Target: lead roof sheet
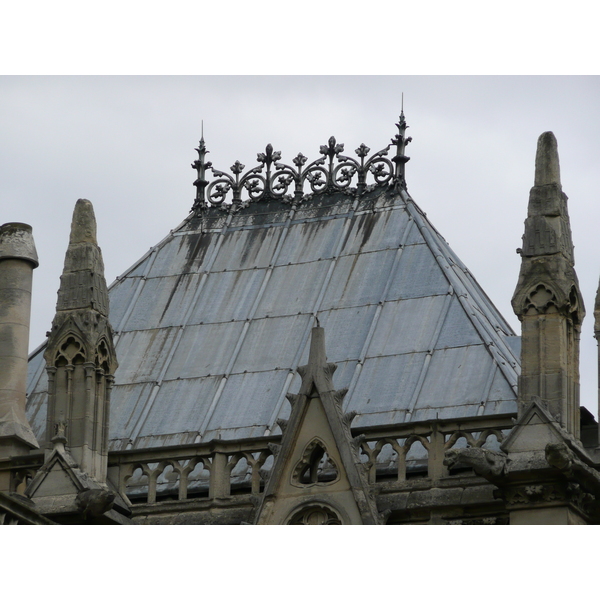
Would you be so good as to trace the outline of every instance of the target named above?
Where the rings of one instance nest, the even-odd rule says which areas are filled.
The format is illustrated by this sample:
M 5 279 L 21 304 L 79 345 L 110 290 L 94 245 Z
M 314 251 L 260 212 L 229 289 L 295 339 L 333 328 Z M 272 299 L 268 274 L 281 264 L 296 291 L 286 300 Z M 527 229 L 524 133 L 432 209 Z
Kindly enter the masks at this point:
M 282 202 L 260 202 L 227 214 L 217 208 L 209 208 L 201 224 L 197 217 L 187 219 L 110 287 L 111 321 L 117 333 L 116 346 L 119 363 L 112 398 L 110 431 L 111 449 L 159 446 L 219 438 L 253 437 L 278 432 L 276 420 L 290 415 L 285 393 L 299 391 L 301 380 L 295 369 L 307 360 L 310 331 L 317 315 L 325 329 L 328 359 L 339 364 L 333 380 L 337 388 L 350 387 L 343 408 L 359 412 L 352 426 L 372 426 L 422 420 L 515 412 L 519 340 L 471 275 L 407 194 L 379 187 L 358 199 L 340 193 L 306 198 L 297 210 Z M 46 378 L 41 347 L 30 357 L 28 414 L 38 440 L 45 437 Z

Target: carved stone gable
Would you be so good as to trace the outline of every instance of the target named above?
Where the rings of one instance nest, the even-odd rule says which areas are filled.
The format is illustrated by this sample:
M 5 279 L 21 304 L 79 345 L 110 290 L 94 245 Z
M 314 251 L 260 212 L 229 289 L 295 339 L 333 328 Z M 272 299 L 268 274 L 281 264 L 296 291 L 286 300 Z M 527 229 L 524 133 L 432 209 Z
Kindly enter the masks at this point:
M 553 417 L 539 399 L 534 399 L 524 413 L 501 446 L 502 450 L 508 453 L 533 452 L 543 452 L 547 444 L 559 442 L 563 440 L 565 434 L 560 429 Z
M 255 523 L 274 524 L 375 524 L 379 519 L 374 500 L 370 495 L 367 480 L 350 430 L 351 414 L 346 418 L 340 407 L 346 390 L 335 391 L 332 378 L 336 365 L 326 362 L 323 329 L 315 326 L 312 335 L 309 363 L 299 369 L 302 379 L 300 394 L 287 396 L 293 407 L 288 423 L 281 423 L 283 432 L 281 445 L 255 519 Z

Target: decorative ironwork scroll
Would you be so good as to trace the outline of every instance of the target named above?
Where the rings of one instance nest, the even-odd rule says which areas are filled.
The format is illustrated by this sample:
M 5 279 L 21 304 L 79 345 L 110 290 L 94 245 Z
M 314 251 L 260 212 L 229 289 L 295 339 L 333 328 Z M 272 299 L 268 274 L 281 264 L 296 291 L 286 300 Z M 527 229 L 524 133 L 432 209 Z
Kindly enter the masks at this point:
M 226 202 L 237 205 L 264 200 L 278 199 L 287 202 L 301 202 L 307 187 L 315 194 L 354 190 L 359 196 L 366 191 L 370 175 L 374 185 L 398 185 L 405 188 L 405 165 L 409 158 L 405 154 L 405 147 L 413 139 L 405 135 L 407 127 L 403 111 L 397 124 L 398 132 L 387 147 L 369 156 L 370 149 L 363 143 L 355 151 L 357 159 L 342 154 L 345 147 L 332 136 L 325 145 L 320 146 L 321 157 L 309 163 L 307 157 L 300 153 L 292 160 L 293 166 L 281 162 L 281 152 L 274 150 L 272 145 L 268 144 L 264 152 L 258 153 L 257 158 L 259 165 L 244 172 L 245 166 L 237 160 L 230 168 L 231 174 L 216 169 L 205 159 L 207 152 L 203 137 L 196 149 L 199 155 L 191 166 L 198 172 L 194 185 L 197 189 L 196 198 L 192 210 L 196 211 L 211 205 L 218 206 Z M 396 146 L 395 156 L 388 158 L 391 146 Z M 207 177 L 208 170 L 212 173 L 213 179 L 209 181 Z

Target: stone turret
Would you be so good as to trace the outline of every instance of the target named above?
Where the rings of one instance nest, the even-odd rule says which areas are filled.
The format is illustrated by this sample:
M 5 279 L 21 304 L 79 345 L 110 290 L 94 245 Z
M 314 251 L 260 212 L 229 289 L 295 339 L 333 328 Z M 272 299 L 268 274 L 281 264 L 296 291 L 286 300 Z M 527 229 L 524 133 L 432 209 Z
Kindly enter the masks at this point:
M 108 295 L 101 252 L 96 241 L 96 223 L 92 204 L 87 200 L 80 199 L 75 206 L 68 249 L 58 294 L 57 309 L 44 356 L 48 375 L 47 456 L 55 449 L 61 451 L 66 448 L 81 470 L 101 483 L 106 481 L 110 395 L 117 363 L 112 337 L 113 333 L 108 320 Z
M 574 267 L 574 257 L 566 195 L 562 191 L 556 138 L 551 131 L 539 136 L 536 156 L 534 185 L 531 190 L 522 248 L 518 252 L 523 256 L 519 278 L 512 300 L 513 309 L 522 323 L 522 371 L 519 381 L 519 417 L 533 399 L 541 399 L 558 423 L 574 436 L 579 438 L 579 341 L 582 322 L 585 312 Z
M 0 458 L 25 454 L 38 445 L 25 414 L 28 347 L 33 269 L 38 266 L 38 260 L 30 226 L 22 223 L 6 223 L 0 227 Z M 0 483 L 0 489 L 7 489 L 5 484 Z

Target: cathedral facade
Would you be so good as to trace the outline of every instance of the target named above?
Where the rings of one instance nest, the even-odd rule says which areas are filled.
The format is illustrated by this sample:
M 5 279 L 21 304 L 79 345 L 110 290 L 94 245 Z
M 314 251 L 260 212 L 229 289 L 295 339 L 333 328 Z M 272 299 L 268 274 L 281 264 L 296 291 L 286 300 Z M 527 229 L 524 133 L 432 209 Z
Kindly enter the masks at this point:
M 206 161 L 207 147 L 201 139 L 194 164 L 196 200 L 188 217 L 119 278 L 107 287 L 92 204 L 80 199 L 75 207 L 55 316 L 46 342 L 28 357 L 27 342 L 32 274 L 38 260 L 30 227 L 16 222 L 3 225 L 0 231 L 0 516 L 2 523 L 77 524 L 592 524 L 600 522 L 600 458 L 597 422 L 579 403 L 579 337 L 585 312 L 575 269 L 566 195 L 562 191 L 556 138 L 549 132 L 540 135 L 512 306 L 523 328 L 518 336 L 406 190 L 407 126 L 402 114 L 390 145 L 375 153 L 363 144 L 350 155 L 332 136 L 313 162 L 300 153 L 286 164 L 270 144 L 258 156 L 258 166 L 247 170 L 238 161 L 225 173 Z

